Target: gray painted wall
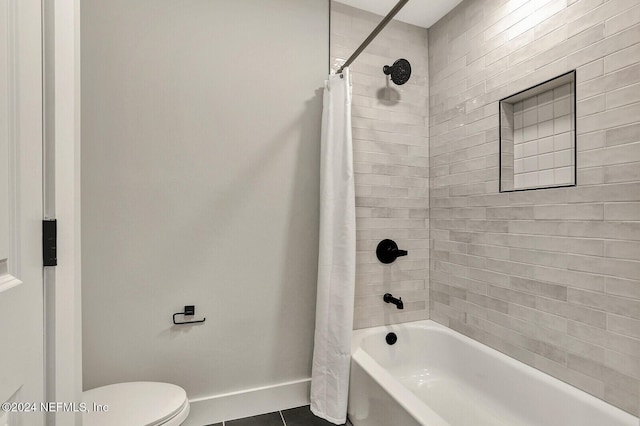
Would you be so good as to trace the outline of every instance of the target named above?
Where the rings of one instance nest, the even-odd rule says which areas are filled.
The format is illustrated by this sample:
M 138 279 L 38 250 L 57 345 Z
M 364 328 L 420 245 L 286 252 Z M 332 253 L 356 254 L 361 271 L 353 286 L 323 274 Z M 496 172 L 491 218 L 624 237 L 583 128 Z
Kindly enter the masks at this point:
M 466 0 L 429 30 L 431 193 L 431 318 L 609 402 L 636 415 L 640 413 L 640 45 L 640 6 L 636 0 L 520 1 Z M 577 69 L 577 187 L 498 194 L 498 100 L 573 69 Z
M 132 380 L 160 380 L 182 385 L 193 398 L 309 377 L 313 342 L 317 255 L 321 90 L 328 71 L 328 2 L 315 0 L 254 0 L 232 1 L 188 0 L 87 0 L 82 2 L 82 132 L 83 356 L 85 388 Z M 207 317 L 205 325 L 172 327 L 171 316 L 187 304 L 197 304 L 197 317 Z

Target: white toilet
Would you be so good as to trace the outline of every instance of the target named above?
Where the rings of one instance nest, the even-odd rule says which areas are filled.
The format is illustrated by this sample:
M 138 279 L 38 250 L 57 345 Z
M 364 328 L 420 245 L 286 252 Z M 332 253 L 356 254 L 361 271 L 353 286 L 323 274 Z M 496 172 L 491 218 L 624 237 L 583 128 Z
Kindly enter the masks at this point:
M 86 404 L 88 412 L 83 414 L 83 426 L 177 426 L 183 423 L 189 414 L 190 407 L 186 392 L 180 387 L 172 384 L 155 382 L 127 382 L 100 387 L 83 392 L 83 399 Z M 109 411 L 101 411 L 99 406 L 107 406 Z M 94 407 L 98 409 L 94 412 Z

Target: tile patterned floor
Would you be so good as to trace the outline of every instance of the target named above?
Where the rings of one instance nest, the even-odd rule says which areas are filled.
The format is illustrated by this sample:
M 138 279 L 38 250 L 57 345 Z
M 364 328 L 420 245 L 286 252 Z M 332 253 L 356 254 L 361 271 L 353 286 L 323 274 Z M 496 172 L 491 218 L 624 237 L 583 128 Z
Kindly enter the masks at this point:
M 207 426 L 334 426 L 333 424 L 317 417 L 312 414 L 308 405 L 296 408 L 290 409 L 246 418 L 223 422 Z M 349 422 L 344 426 L 350 426 Z

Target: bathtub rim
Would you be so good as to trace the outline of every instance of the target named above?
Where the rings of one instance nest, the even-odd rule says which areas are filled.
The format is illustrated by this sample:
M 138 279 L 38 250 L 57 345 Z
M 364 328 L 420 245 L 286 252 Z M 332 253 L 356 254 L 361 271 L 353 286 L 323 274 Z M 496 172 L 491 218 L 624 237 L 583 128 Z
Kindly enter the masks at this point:
M 598 405 L 612 417 L 619 420 L 621 424 L 640 424 L 640 418 L 576 387 L 564 381 L 505 354 L 450 328 L 429 319 L 353 330 L 352 339 L 352 360 L 357 362 L 382 387 L 387 390 L 391 397 L 410 413 L 413 417 L 422 422 L 430 421 L 429 425 L 449 425 L 423 401 L 405 387 L 387 370 L 383 367 L 368 353 L 361 346 L 364 339 L 378 333 L 382 338 L 386 333 L 398 331 L 400 329 L 420 329 L 433 331 L 446 334 L 487 354 L 497 358 L 508 365 L 532 374 L 540 379 L 547 385 L 567 391 L 569 395 L 585 403 Z M 414 407 L 419 404 L 429 409 L 425 410 Z M 392 385 L 387 387 L 387 383 Z
M 352 356 L 352 362 L 356 362 L 369 376 L 375 382 L 390 395 L 391 398 L 411 415 L 417 421 L 424 425 L 435 426 L 450 426 L 450 424 L 443 419 L 422 400 L 407 388 L 400 383 L 392 374 L 377 362 L 365 351 L 359 347 Z

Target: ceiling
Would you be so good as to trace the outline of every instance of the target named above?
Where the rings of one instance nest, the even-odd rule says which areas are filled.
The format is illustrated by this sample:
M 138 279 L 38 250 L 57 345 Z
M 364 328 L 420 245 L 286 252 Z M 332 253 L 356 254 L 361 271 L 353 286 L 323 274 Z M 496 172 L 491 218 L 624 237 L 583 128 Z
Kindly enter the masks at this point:
M 430 27 L 463 0 L 410 0 L 396 16 L 395 19 L 408 23 L 426 28 Z M 341 3 L 378 14 L 384 16 L 394 7 L 398 0 L 335 0 Z

